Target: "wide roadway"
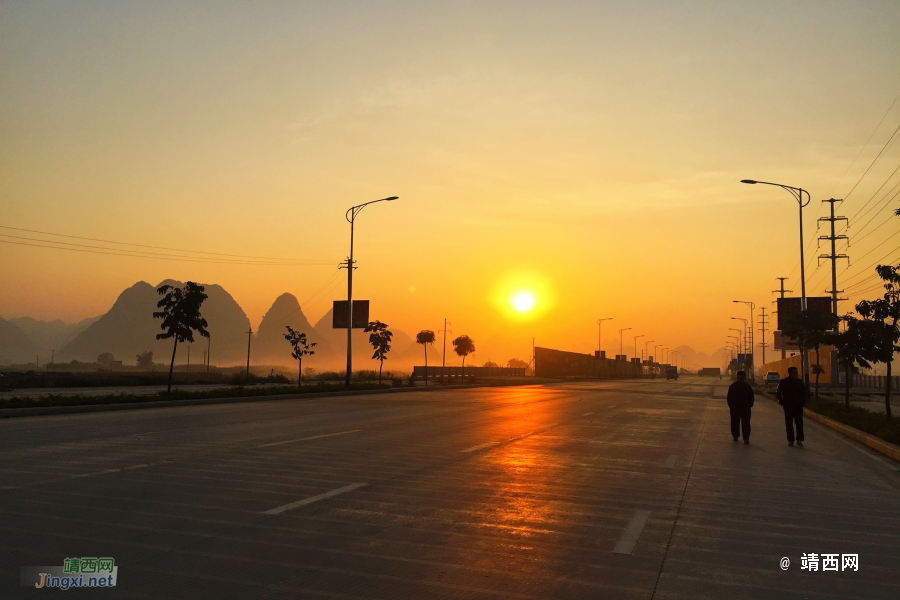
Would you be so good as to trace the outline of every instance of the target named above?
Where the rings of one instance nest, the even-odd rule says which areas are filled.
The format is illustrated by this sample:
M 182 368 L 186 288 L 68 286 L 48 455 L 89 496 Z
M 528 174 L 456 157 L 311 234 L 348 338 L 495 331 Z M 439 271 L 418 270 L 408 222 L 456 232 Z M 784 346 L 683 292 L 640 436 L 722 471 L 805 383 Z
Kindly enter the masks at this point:
M 0 598 L 34 598 L 60 593 L 20 586 L 20 566 L 61 566 L 66 557 L 111 556 L 120 569 L 115 590 L 69 590 L 66 597 L 115 598 L 711 598 L 900 598 L 900 476 L 897 465 L 807 420 L 807 448 L 787 447 L 779 406 L 760 398 L 754 411 L 752 445 L 732 442 L 724 398 L 727 381 L 686 377 L 678 381 L 604 381 L 247 403 L 0 420 Z M 859 554 L 858 571 L 801 571 L 801 554 Z

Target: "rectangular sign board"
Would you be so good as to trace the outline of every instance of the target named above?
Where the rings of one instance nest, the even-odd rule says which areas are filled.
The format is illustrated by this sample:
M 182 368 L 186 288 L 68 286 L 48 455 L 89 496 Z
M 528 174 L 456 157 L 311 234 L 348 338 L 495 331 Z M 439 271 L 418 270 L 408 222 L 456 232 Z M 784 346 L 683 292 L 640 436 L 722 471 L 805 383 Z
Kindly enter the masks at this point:
M 369 300 L 353 300 L 353 328 L 363 329 L 368 325 L 369 319 Z M 348 323 L 348 301 L 333 301 L 333 329 L 347 329 Z
M 783 330 L 786 322 L 787 323 L 801 313 L 801 298 L 797 297 L 787 297 L 777 299 L 778 314 L 777 325 L 779 330 Z M 832 297 L 807 297 L 807 308 L 810 313 L 826 316 L 832 314 Z
M 799 351 L 799 347 L 797 343 L 796 339 L 785 336 L 784 339 L 784 346 L 785 350 L 792 351 Z M 778 351 L 782 350 L 782 336 L 780 331 L 774 331 L 774 349 Z

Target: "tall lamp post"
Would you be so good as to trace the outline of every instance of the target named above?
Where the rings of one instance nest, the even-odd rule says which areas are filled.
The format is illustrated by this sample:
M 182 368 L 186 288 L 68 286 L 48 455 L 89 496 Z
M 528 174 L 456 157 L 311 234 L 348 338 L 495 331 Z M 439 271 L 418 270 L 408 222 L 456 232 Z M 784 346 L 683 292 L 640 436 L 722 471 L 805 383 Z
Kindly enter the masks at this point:
M 649 344 L 654 342 L 656 340 L 650 340 L 645 342 L 645 353 L 647 356 L 648 370 L 651 375 L 651 379 L 653 379 L 653 367 L 651 359 L 650 361 L 649 348 Z
M 746 305 L 750 308 L 750 319 L 749 323 L 750 335 L 749 339 L 750 346 L 749 351 L 751 358 L 751 367 L 752 365 L 750 376 L 751 380 L 755 380 L 755 361 L 753 360 L 755 352 L 755 338 L 753 325 L 754 321 L 754 315 L 755 303 L 748 301 L 744 301 L 734 300 L 733 303 L 742 303 Z
M 351 383 L 352 367 L 352 327 L 353 323 L 352 284 L 352 273 L 355 268 L 353 256 L 354 250 L 354 231 L 355 219 L 362 209 L 371 204 L 386 201 L 392 201 L 399 198 L 396 196 L 392 196 L 354 206 L 347 210 L 345 217 L 347 221 L 351 224 L 351 232 L 350 255 L 346 262 L 346 267 L 348 271 L 348 298 L 347 347 L 346 385 L 349 389 Z
M 598 328 L 598 352 L 602 352 L 602 321 L 613 320 L 613 318 L 602 318 L 597 320 Z
M 623 343 L 623 332 L 632 329 L 631 327 L 627 328 L 624 328 L 619 330 L 620 336 L 620 356 L 624 356 Z
M 748 323 L 747 319 L 740 318 L 736 317 L 731 317 L 732 320 L 737 320 L 742 321 L 743 325 L 743 329 L 742 333 L 743 337 L 743 346 L 742 346 L 744 353 L 747 353 L 748 339 L 747 329 L 748 327 Z
M 759 184 L 770 185 L 780 187 L 792 194 L 798 203 L 799 211 L 800 262 L 801 288 L 801 311 L 807 310 L 805 271 L 804 245 L 803 226 L 803 208 L 811 202 L 809 192 L 801 188 L 789 186 L 782 184 L 746 179 L 740 182 L 747 184 Z M 801 347 L 802 363 L 804 381 L 808 396 L 809 390 L 810 367 L 808 353 L 806 349 Z M 803 201 L 803 194 L 806 194 L 807 199 L 805 203 Z
M 637 345 L 637 340 L 642 337 L 645 337 L 645 334 L 641 334 L 643 335 L 634 336 L 634 346 L 635 358 L 637 358 L 637 352 L 639 351 Z

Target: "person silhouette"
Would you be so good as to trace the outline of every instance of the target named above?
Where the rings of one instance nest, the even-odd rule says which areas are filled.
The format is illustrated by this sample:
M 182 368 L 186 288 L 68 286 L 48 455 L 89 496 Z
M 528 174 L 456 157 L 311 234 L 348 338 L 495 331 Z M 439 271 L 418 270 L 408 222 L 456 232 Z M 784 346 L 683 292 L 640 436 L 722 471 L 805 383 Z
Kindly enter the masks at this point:
M 746 372 L 738 371 L 736 381 L 729 386 L 727 397 L 727 403 L 730 409 L 731 423 L 731 432 L 736 443 L 741 433 L 744 443 L 749 445 L 751 428 L 750 424 L 751 412 L 755 399 L 753 389 L 746 381 Z
M 788 367 L 788 377 L 780 380 L 775 396 L 783 408 L 788 445 L 793 447 L 796 439 L 797 446 L 803 447 L 804 436 L 803 423 L 803 409 L 807 396 L 806 387 L 803 381 L 799 379 L 797 367 Z M 796 424 L 796 437 L 794 429 Z

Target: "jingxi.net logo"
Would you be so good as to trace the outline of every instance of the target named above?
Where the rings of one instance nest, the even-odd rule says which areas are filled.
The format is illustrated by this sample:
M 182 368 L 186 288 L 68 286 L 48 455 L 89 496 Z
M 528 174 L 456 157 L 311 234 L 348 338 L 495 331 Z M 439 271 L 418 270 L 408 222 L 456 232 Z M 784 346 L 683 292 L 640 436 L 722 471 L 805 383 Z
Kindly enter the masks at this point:
M 82 558 L 66 558 L 62 567 L 48 566 L 39 566 L 21 567 L 20 580 L 21 585 L 38 588 L 56 588 L 66 590 L 79 587 L 116 587 L 118 568 L 111 557 L 84 557 Z

